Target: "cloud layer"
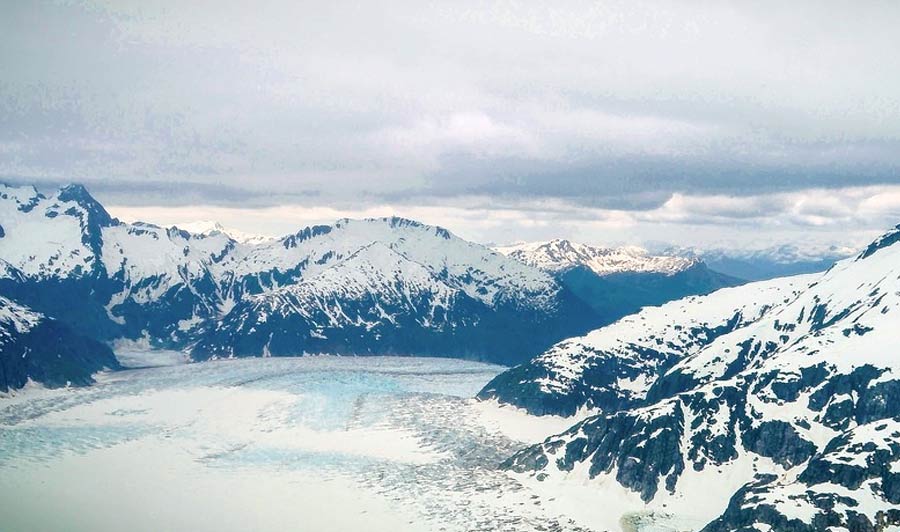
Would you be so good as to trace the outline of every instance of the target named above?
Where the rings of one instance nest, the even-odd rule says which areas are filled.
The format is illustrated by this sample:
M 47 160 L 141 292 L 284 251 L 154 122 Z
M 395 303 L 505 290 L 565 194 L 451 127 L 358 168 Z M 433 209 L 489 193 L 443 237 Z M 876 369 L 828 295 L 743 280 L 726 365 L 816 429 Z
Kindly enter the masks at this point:
M 229 206 L 110 206 L 111 213 L 128 221 L 141 220 L 170 225 L 198 220 L 216 220 L 231 228 L 275 236 L 291 233 L 305 226 L 331 222 L 340 218 L 362 218 L 398 215 L 450 228 L 460 236 L 483 243 L 494 244 L 562 237 L 588 242 L 613 245 L 638 244 L 661 249 L 671 245 L 705 249 L 758 250 L 789 242 L 811 256 L 851 254 L 900 220 L 900 186 L 872 186 L 831 189 L 819 189 L 740 196 L 674 194 L 658 207 L 643 209 L 632 209 L 580 206 L 559 199 L 499 200 L 486 196 L 447 198 L 425 198 L 419 206 L 406 203 L 382 203 L 353 208 L 291 205 L 245 208 Z
M 896 201 L 865 192 L 874 204 L 856 202 L 856 194 L 900 183 L 900 72 L 893 57 L 900 46 L 900 4 L 887 2 L 704 3 L 636 2 L 326 2 L 130 2 L 97 0 L 65 2 L 12 2 L 0 7 L 0 175 L 5 181 L 84 182 L 109 202 L 136 207 L 164 204 L 305 208 L 326 206 L 336 212 L 361 212 L 388 207 L 409 211 L 426 204 L 501 217 L 513 207 L 531 218 L 535 205 L 552 205 L 562 223 L 574 224 L 598 213 L 638 224 L 681 224 L 698 219 L 704 226 L 750 222 L 760 227 L 827 227 L 851 218 L 850 230 L 873 231 L 883 216 L 846 212 Z

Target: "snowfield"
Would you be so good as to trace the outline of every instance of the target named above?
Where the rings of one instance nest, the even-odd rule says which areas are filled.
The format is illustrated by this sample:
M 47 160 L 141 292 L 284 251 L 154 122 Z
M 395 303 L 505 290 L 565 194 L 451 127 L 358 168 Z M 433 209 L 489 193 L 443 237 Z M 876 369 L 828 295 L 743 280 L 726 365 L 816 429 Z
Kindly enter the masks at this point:
M 552 497 L 543 500 L 496 466 L 517 449 L 564 429 L 572 420 L 551 417 L 535 418 L 515 409 L 469 399 L 503 367 L 448 359 L 320 356 L 303 358 L 249 359 L 154 367 L 98 375 L 98 383 L 87 388 L 60 390 L 31 388 L 0 400 L 0 510 L 4 530 L 79 531 L 119 531 L 126 522 L 129 530 L 181 530 L 204 531 L 256 530 L 353 531 L 588 530 L 553 508 Z M 137 351 L 131 351 L 129 363 L 150 366 L 175 359 L 150 353 L 143 364 Z
M 549 271 L 559 271 L 578 265 L 585 265 L 600 276 L 616 273 L 629 272 L 661 273 L 671 275 L 687 269 L 696 264 L 698 260 L 672 255 L 652 255 L 645 249 L 634 246 L 627 246 L 615 248 L 593 246 L 561 239 L 557 239 L 546 242 L 523 243 L 493 248 L 498 252 L 515 259 L 525 264 Z

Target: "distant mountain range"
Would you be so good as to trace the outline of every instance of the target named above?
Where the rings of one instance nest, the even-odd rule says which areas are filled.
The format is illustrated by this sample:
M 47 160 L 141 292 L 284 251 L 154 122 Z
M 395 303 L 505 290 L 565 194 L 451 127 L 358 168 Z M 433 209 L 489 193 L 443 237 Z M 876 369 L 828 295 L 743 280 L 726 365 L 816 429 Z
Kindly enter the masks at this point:
M 709 268 L 727 275 L 749 281 L 765 280 L 780 277 L 811 273 L 823 272 L 838 261 L 854 255 L 859 250 L 841 246 L 812 246 L 804 248 L 794 244 L 785 244 L 762 249 L 706 249 L 675 247 L 665 247 L 660 253 L 699 259 L 706 263 Z
M 584 266 L 600 276 L 622 273 L 641 273 L 676 274 L 700 263 L 710 270 L 731 279 L 739 279 L 745 282 L 771 279 L 780 277 L 825 271 L 837 261 L 854 255 L 859 250 L 851 247 L 832 245 L 827 246 L 815 245 L 801 246 L 794 244 L 784 244 L 761 249 L 684 247 L 663 245 L 653 245 L 653 251 L 637 246 L 610 247 L 581 244 L 562 239 L 556 239 L 551 241 L 522 243 L 494 247 L 494 249 L 536 267 L 551 271 L 566 270 L 576 266 Z
M 82 187 L 73 184 L 47 197 L 31 187 L 0 187 L 0 263 L 3 273 L 0 292 L 11 300 L 56 319 L 99 340 L 144 339 L 153 346 L 187 350 L 195 361 L 212 357 L 287 355 L 321 352 L 363 354 L 413 354 L 467 357 L 506 363 L 522 361 L 561 338 L 586 331 L 601 322 L 591 308 L 546 273 L 459 238 L 445 230 L 398 218 L 338 221 L 335 225 L 310 227 L 283 238 L 240 242 L 213 225 L 198 233 L 140 223 L 126 224 L 115 219 Z
M 140 340 L 153 347 L 184 350 L 194 360 L 242 356 L 297 355 L 309 353 L 368 354 L 407 354 L 462 357 L 513 365 L 529 359 L 557 341 L 610 322 L 646 304 L 715 288 L 708 284 L 676 286 L 684 273 L 703 266 L 698 261 L 685 261 L 682 271 L 658 271 L 653 257 L 636 256 L 602 278 L 573 263 L 572 268 L 545 270 L 457 237 L 445 229 L 398 218 L 339 221 L 332 225 L 312 226 L 278 239 L 238 234 L 210 221 L 166 228 L 141 222 L 124 223 L 114 218 L 80 185 L 69 185 L 47 196 L 30 187 L 0 186 L 0 307 L 42 316 L 49 323 L 96 342 L 110 343 L 118 339 Z M 33 368 L 21 371 L 8 387 L 20 386 L 29 378 L 53 385 L 88 382 L 90 373 L 117 364 L 93 344 L 69 342 L 100 354 L 95 362 L 67 366 L 62 378 L 51 378 Z M 24 335 L 14 326 L 8 329 L 9 337 Z M 654 282 L 667 285 L 658 293 Z M 636 278 L 615 277 L 633 272 Z
M 218 222 L 207 220 L 202 220 L 198 221 L 184 222 L 170 226 L 196 235 L 211 236 L 218 234 L 223 234 L 229 237 L 236 242 L 246 244 L 258 244 L 272 241 L 278 239 L 275 237 L 253 234 L 230 228 L 227 228 Z
M 720 288 L 739 285 L 745 281 L 711 270 L 701 259 L 667 255 L 652 255 L 645 249 L 633 246 L 613 248 L 588 245 L 561 239 L 546 242 L 519 244 L 494 249 L 525 264 L 539 268 L 551 274 L 562 284 L 587 303 L 608 323 L 644 308 L 691 295 L 710 293 Z
M 461 357 L 511 365 L 529 360 L 558 341 L 612 322 L 643 307 L 738 284 L 742 281 L 713 271 L 700 259 L 652 255 L 638 248 L 606 249 L 557 240 L 546 243 L 493 250 L 459 238 L 445 229 L 400 218 L 340 220 L 333 224 L 309 227 L 278 239 L 232 232 L 214 222 L 196 222 L 169 227 L 115 220 L 81 185 L 69 185 L 45 196 L 33 187 L 0 185 L 0 296 L 0 308 L 16 304 L 77 335 L 107 344 L 120 339 L 139 340 L 149 346 L 185 351 L 194 360 L 247 356 L 296 355 L 307 353 L 424 355 Z M 99 364 L 68 365 L 63 379 L 41 377 L 38 371 L 30 370 L 23 375 L 52 384 L 87 382 Z M 115 367 L 103 355 L 100 366 Z M 24 382 L 19 377 L 10 381 L 15 387 Z
M 686 258 L 674 255 L 652 255 L 646 250 L 637 246 L 612 247 L 593 246 L 562 239 L 555 239 L 547 242 L 523 243 L 507 246 L 494 247 L 496 251 L 529 265 L 548 271 L 561 271 L 577 267 L 584 267 L 601 276 L 623 273 L 652 273 L 673 275 L 695 266 L 701 260 L 693 258 Z
M 565 340 L 529 362 L 501 374 L 485 387 L 479 397 L 516 405 L 538 415 L 579 416 L 570 430 L 517 453 L 503 465 L 509 470 L 541 482 L 563 483 L 597 492 L 597 502 L 618 501 L 617 512 L 651 511 L 661 519 L 673 514 L 691 516 L 706 532 L 747 531 L 891 530 L 900 524 L 900 299 L 900 225 L 854 257 L 841 261 L 826 272 L 759 282 L 649 308 L 582 337 Z

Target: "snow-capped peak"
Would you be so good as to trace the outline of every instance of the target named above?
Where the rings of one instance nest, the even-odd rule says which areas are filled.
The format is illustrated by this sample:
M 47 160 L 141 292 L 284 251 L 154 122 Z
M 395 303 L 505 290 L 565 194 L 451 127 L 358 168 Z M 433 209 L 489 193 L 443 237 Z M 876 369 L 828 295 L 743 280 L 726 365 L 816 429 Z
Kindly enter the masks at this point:
M 652 255 L 645 249 L 637 246 L 609 247 L 592 246 L 563 239 L 555 239 L 547 242 L 521 243 L 508 246 L 495 247 L 495 250 L 528 265 L 551 271 L 560 271 L 576 266 L 586 266 L 599 275 L 630 272 L 674 274 L 689 268 L 697 263 L 697 259 L 668 255 Z
M 190 233 L 207 236 L 214 234 L 223 234 L 240 243 L 247 244 L 258 244 L 275 240 L 275 237 L 244 232 L 239 230 L 224 227 L 221 223 L 211 220 L 198 220 L 200 221 L 182 222 L 170 226 Z

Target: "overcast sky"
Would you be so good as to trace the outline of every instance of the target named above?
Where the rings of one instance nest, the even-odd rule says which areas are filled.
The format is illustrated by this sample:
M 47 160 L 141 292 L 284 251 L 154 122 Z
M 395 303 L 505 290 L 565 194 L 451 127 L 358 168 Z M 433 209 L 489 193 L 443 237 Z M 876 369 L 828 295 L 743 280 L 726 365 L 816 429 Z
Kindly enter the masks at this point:
M 463 236 L 491 243 L 564 236 L 605 243 L 667 241 L 683 245 L 761 245 L 805 241 L 854 245 L 900 221 L 900 2 L 476 2 L 325 2 L 134 1 L 50 2 L 11 0 L 0 4 L 0 180 L 50 186 L 82 181 L 118 216 L 166 223 L 212 217 L 250 232 L 287 233 L 302 224 L 346 216 L 398 214 L 444 225 Z

